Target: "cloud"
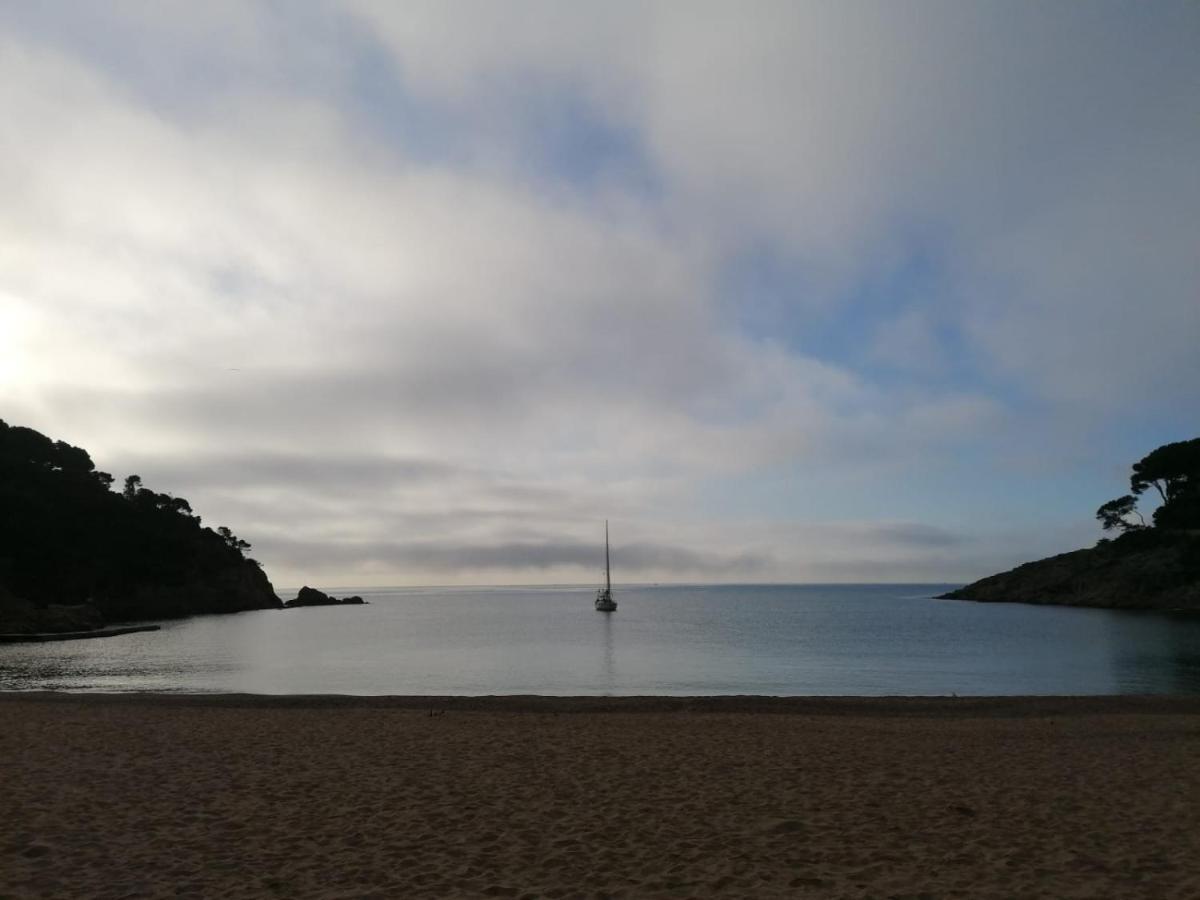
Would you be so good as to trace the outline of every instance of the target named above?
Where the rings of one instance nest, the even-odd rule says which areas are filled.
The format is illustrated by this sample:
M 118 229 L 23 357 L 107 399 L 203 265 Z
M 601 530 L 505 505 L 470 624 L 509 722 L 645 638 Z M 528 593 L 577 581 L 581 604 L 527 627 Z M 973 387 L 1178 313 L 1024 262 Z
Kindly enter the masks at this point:
M 115 475 L 135 471 L 254 541 L 279 579 L 302 580 L 306 565 L 398 582 L 445 575 L 456 559 L 470 577 L 515 577 L 580 578 L 598 519 L 623 519 L 632 566 L 658 576 L 763 579 L 956 572 L 1009 559 L 1011 549 L 988 550 L 975 506 L 947 480 L 961 468 L 1009 493 L 1001 456 L 1109 470 L 1126 450 L 1110 439 L 1135 403 L 1156 430 L 1186 437 L 1199 404 L 1197 263 L 1200 72 L 1191 43 L 1195 9 L 927 3 L 896 5 L 721 4 L 387 3 L 353 0 L 304 6 L 148 4 L 13 8 L 0 13 L 0 111 L 12 128 L 0 148 L 0 386 L 7 416 L 88 448 Z M 733 516 L 709 499 L 780 484 L 790 493 Z M 1057 500 L 1029 529 L 1050 546 L 1078 511 Z M 776 260 L 749 289 L 731 274 L 747 260 Z M 857 526 L 827 486 L 855 485 Z M 911 481 L 932 487 L 929 502 L 893 499 Z
M 506 542 L 485 545 L 467 544 L 401 542 L 353 543 L 321 542 L 291 543 L 284 545 L 282 561 L 298 568 L 303 566 L 345 573 L 364 567 L 379 566 L 397 570 L 416 570 L 435 578 L 474 576 L 481 572 L 489 573 L 504 572 L 536 575 L 549 570 L 571 571 L 603 569 L 603 550 L 596 545 L 570 541 Z M 688 574 L 708 578 L 760 568 L 767 560 L 748 555 L 711 557 L 686 548 L 655 544 L 617 545 L 614 549 L 626 578 L 663 572 Z
M 392 48 L 399 67 L 429 89 L 464 104 L 464 95 L 495 100 L 489 85 L 532 71 L 604 100 L 603 111 L 641 137 L 643 150 L 670 187 L 673 212 L 705 223 L 709 239 L 732 249 L 753 240 L 770 241 L 795 257 L 812 285 L 810 304 L 831 305 L 884 255 L 905 252 L 906 230 L 935 228 L 947 236 L 960 282 L 945 302 L 986 369 L 1052 398 L 1112 411 L 1111 403 L 1165 390 L 1165 404 L 1196 403 L 1197 364 L 1186 337 L 1200 332 L 1199 271 L 1192 236 L 1200 225 L 1200 184 L 1190 173 L 1200 146 L 1200 77 L 1193 44 L 1198 12 L 1186 6 L 1161 7 L 1153 15 L 1105 4 L 1088 11 L 1031 4 L 758 4 L 751 10 L 716 4 L 607 5 L 603 14 L 574 16 L 539 3 L 520 4 L 477 17 L 447 3 L 421 6 L 417 13 L 366 0 L 357 4 Z M 1133 318 L 1154 353 L 1124 353 Z

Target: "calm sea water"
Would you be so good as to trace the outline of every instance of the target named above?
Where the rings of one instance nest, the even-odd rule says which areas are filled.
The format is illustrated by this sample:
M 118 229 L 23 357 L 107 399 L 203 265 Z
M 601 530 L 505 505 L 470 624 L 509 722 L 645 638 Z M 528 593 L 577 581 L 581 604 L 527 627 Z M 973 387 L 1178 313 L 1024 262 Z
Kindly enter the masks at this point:
M 666 586 L 622 588 L 617 594 L 621 609 L 611 616 L 592 610 L 593 588 L 445 588 L 358 590 L 370 605 L 242 613 L 164 623 L 163 631 L 96 640 L 0 646 L 0 689 L 123 691 L 474 695 L 493 694 L 598 695 L 946 695 L 1165 693 L 1200 693 L 1200 620 L 1170 615 L 934 600 L 948 585 L 795 586 Z

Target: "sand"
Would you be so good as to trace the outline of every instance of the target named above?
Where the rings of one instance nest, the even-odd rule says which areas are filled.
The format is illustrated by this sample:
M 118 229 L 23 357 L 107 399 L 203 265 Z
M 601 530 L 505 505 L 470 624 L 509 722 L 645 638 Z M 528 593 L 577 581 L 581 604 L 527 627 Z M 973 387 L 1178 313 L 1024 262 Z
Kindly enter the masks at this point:
M 1200 898 L 1200 699 L 1134 698 L 967 700 L 623 700 L 181 697 L 0 694 L 0 897 L 290 897 L 1035 897 Z

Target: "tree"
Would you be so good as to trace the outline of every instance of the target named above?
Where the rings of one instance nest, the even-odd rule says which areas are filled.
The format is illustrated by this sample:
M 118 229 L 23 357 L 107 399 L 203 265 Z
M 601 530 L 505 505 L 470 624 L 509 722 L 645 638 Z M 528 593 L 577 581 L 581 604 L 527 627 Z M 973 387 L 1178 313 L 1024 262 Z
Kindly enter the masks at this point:
M 156 494 L 156 502 L 159 508 L 173 512 L 188 518 L 193 518 L 193 510 L 188 501 L 184 498 L 177 498 L 167 494 Z
M 217 532 L 227 546 L 241 554 L 250 549 L 252 544 L 240 539 L 235 535 L 231 531 L 227 526 L 219 526 Z
M 1130 483 L 1134 495 L 1139 496 L 1152 486 L 1158 494 L 1163 504 L 1155 512 L 1153 517 L 1156 527 L 1173 528 L 1200 528 L 1200 437 L 1186 441 L 1176 442 L 1161 446 L 1133 465 Z
M 1125 495 L 1102 505 L 1096 512 L 1096 518 L 1101 521 L 1103 530 L 1119 529 L 1124 532 L 1140 529 L 1147 527 L 1144 519 L 1136 509 L 1137 498 L 1132 495 Z M 1128 520 L 1129 515 L 1137 515 L 1141 524 L 1137 524 Z
M 1132 466 L 1131 487 L 1134 493 L 1139 495 L 1153 485 L 1165 504 L 1195 485 L 1200 478 L 1200 437 L 1188 441 L 1176 442 L 1161 446 Z
M 1136 508 L 1138 498 L 1152 487 L 1162 502 L 1153 513 L 1153 528 L 1167 530 L 1200 530 L 1200 437 L 1195 439 L 1167 444 L 1157 448 L 1133 465 L 1130 481 L 1132 493 L 1107 502 L 1097 509 L 1096 516 L 1104 530 L 1119 530 L 1124 533 L 1148 529 L 1147 523 Z M 1133 515 L 1138 516 L 1138 524 L 1130 520 Z
M 139 475 L 133 474 L 126 477 L 124 481 L 123 494 L 124 498 L 129 501 L 133 501 L 142 487 L 142 480 Z

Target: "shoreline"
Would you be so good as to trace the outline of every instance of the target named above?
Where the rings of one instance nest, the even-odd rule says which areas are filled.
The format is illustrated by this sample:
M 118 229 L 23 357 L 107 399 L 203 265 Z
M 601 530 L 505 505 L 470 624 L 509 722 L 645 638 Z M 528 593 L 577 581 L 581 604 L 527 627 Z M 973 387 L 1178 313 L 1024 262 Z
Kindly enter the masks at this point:
M 2 692 L 0 739 L 0 896 L 74 898 L 145 896 L 372 898 L 409 897 L 618 898 L 665 897 L 1012 898 L 1116 897 L 1151 900 L 1200 897 L 1200 697 L 1180 696 L 1018 697 L 482 697 Z
M 61 632 L 7 633 L 0 633 L 0 644 L 17 643 L 38 643 L 105 638 L 134 633 L 160 631 L 162 626 L 156 625 L 121 626 L 105 627 L 81 631 Z
M 358 709 L 516 713 L 588 714 L 605 713 L 647 713 L 758 714 L 816 716 L 903 716 L 942 718 L 965 717 L 1048 717 L 1070 715 L 1200 715 L 1200 695 L 1024 695 L 956 696 L 696 695 L 562 696 L 529 694 L 501 695 L 385 695 L 124 692 L 0 690 L 0 703 L 24 702 L 180 708 L 275 709 Z

